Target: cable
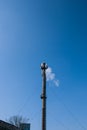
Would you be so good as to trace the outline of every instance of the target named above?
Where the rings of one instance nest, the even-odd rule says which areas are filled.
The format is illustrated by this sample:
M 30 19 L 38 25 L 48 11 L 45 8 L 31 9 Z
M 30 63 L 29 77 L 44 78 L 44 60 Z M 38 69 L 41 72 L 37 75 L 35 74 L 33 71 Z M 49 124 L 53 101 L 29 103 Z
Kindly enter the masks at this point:
M 33 91 L 30 97 L 30 95 L 28 95 L 24 103 L 23 102 L 23 106 L 22 104 L 19 110 L 18 110 L 17 114 L 20 115 L 20 114 L 24 109 L 27 103 L 31 101 L 33 93 L 34 93 Z M 37 90 L 37 86 L 34 90 L 35 91 Z
M 65 103 L 60 99 L 60 100 L 59 99 L 60 98 L 55 98 L 57 99 L 62 103 L 64 107 L 65 107 L 68 112 L 72 117 L 78 124 L 83 130 L 87 130 L 86 129 L 83 125 L 78 119 L 69 109 Z M 52 92 L 52 94 L 53 94 L 53 93 Z M 56 93 L 55 94 L 56 96 Z
M 64 126 L 64 130 L 65 130 L 66 127 L 66 130 L 70 130 L 70 128 L 65 125 L 62 121 L 58 120 L 55 118 L 54 117 L 53 115 L 51 119 L 55 120 L 55 121 L 57 124 L 57 126 L 59 121 L 59 123 L 63 128 Z M 49 112 L 50 114 L 51 116 L 51 112 Z

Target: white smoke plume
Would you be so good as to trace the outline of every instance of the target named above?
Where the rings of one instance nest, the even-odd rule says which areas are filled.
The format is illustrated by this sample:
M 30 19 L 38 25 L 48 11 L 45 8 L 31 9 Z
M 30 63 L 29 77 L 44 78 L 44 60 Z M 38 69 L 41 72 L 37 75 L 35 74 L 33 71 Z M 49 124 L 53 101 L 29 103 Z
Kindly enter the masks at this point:
M 55 78 L 55 73 L 52 72 L 52 68 L 48 67 L 48 69 L 46 71 L 46 77 L 48 82 L 51 81 L 54 85 L 58 87 L 59 85 L 59 80 Z

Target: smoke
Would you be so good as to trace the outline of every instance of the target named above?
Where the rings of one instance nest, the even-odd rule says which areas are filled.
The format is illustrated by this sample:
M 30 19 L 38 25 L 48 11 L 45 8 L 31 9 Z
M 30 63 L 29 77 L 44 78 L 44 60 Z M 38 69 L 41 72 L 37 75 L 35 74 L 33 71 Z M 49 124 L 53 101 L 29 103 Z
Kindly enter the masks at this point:
M 53 84 L 58 87 L 59 85 L 59 80 L 55 78 L 55 73 L 52 72 L 52 68 L 48 67 L 48 69 L 46 71 L 46 77 L 48 82 L 50 82 L 51 80 L 52 84 Z

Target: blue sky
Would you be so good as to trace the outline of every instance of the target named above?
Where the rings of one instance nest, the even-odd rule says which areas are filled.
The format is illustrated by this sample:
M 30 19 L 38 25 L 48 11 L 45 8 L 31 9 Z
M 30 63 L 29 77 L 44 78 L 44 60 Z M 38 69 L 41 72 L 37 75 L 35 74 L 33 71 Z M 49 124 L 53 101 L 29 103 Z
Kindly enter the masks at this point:
M 5 120 L 11 116 L 16 115 L 22 115 L 30 119 L 31 126 L 31 130 L 41 129 L 41 101 L 40 96 L 42 88 L 41 73 L 40 66 L 41 62 L 45 61 L 55 74 L 56 80 L 57 78 L 60 82 L 59 88 L 47 81 L 47 129 L 54 130 L 60 129 L 61 130 L 86 130 L 87 128 L 87 74 L 87 2 L 84 0 L 49 0 L 36 0 L 0 0 L 0 119 Z

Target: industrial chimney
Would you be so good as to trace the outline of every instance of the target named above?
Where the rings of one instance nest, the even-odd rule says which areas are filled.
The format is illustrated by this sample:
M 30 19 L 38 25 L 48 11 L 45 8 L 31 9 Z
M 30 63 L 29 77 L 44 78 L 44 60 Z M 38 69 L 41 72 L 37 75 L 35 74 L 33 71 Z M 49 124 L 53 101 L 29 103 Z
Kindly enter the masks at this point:
M 42 92 L 41 96 L 42 102 L 42 130 L 46 130 L 46 70 L 48 67 L 46 63 L 42 63 L 41 65 L 42 75 Z

